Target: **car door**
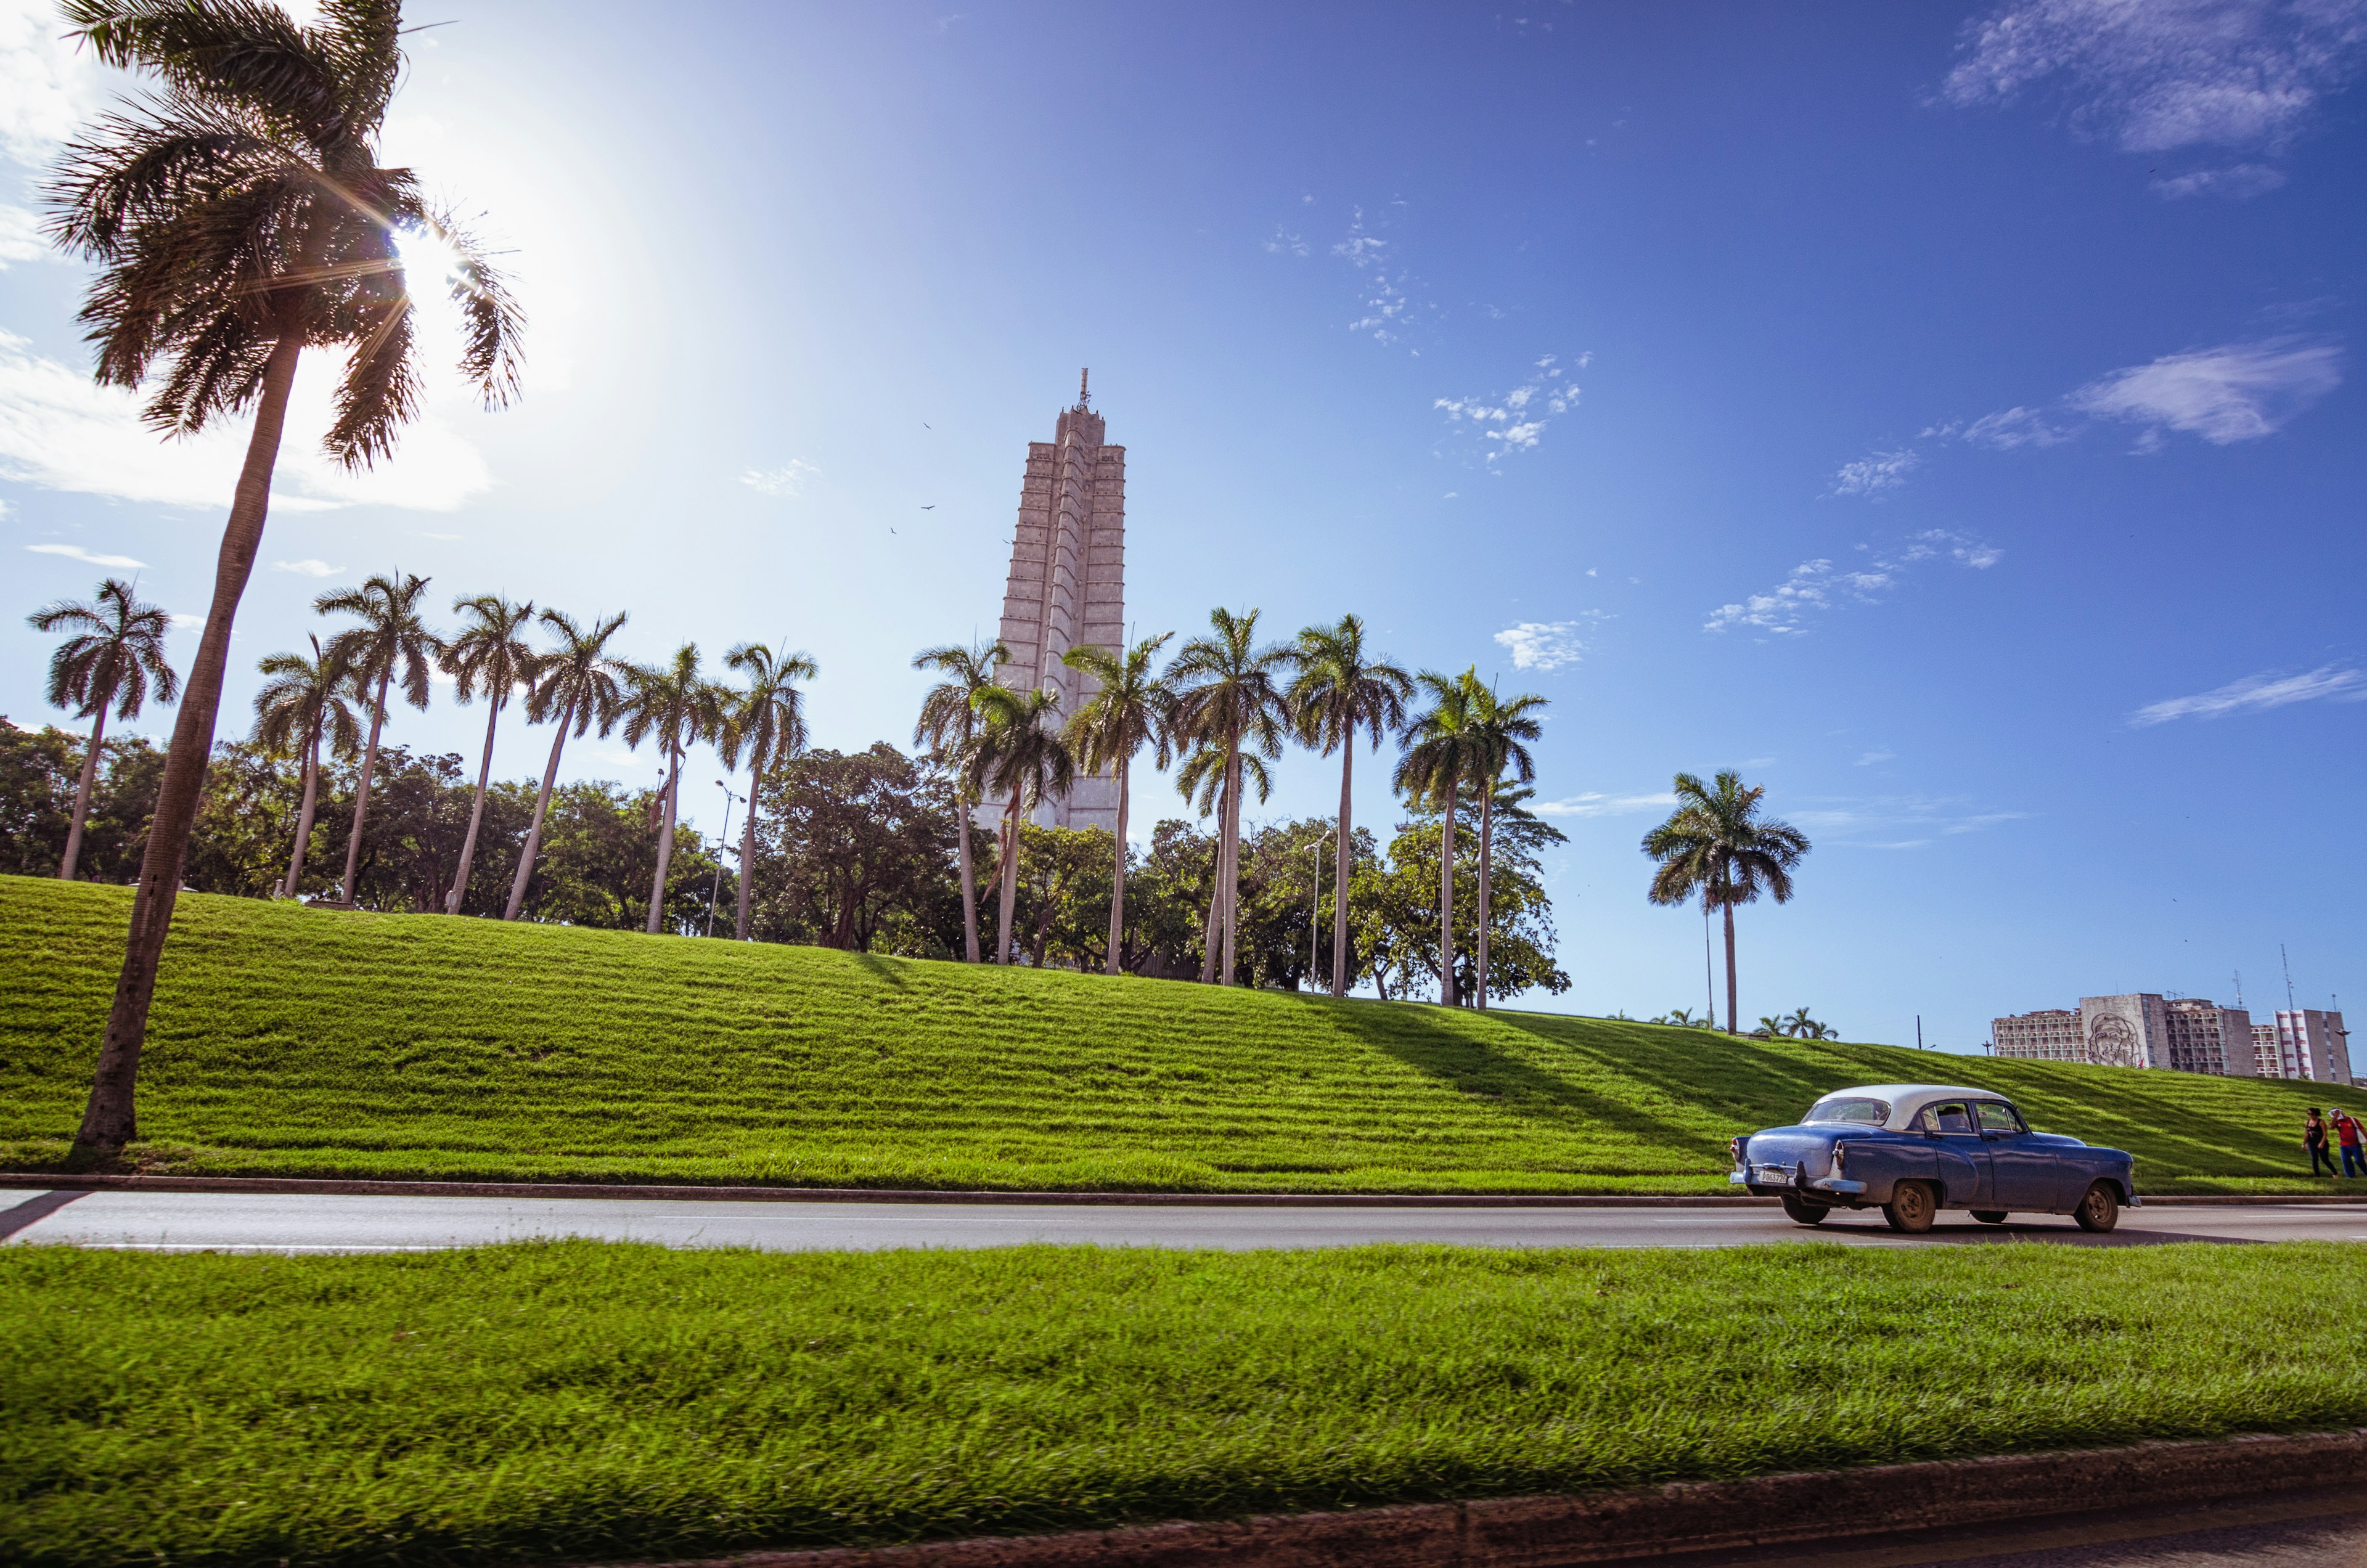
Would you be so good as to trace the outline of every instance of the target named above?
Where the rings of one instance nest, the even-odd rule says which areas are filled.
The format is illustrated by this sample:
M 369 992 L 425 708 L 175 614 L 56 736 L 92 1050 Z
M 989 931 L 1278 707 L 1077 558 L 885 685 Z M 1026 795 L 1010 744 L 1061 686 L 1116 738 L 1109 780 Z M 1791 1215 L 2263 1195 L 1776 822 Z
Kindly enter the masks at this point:
M 2011 1105 L 1997 1100 L 1978 1100 L 1972 1105 L 1990 1161 L 1995 1209 L 2008 1211 L 2049 1212 L 2060 1208 L 2058 1162 L 2053 1151 L 2034 1142 L 2025 1122 Z
M 1944 1207 L 1986 1209 L 1994 1207 L 1990 1158 L 1967 1100 L 1934 1101 L 1918 1113 L 1915 1125 L 1926 1137 L 1935 1155 Z

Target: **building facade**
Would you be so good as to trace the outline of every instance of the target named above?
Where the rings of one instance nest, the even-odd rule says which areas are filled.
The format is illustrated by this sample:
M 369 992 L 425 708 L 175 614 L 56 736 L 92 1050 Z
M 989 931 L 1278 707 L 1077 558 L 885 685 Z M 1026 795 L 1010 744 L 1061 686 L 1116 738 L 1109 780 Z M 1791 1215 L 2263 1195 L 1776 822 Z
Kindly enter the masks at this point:
M 2223 1007 L 2203 998 L 2168 998 L 2159 994 L 2138 993 L 2083 998 L 2076 1010 L 2049 1010 L 1993 1019 L 1992 1045 L 1997 1055 L 2191 1072 L 2218 1076 L 2254 1076 L 2260 1072 L 2255 1028 L 2246 1009 Z
M 2271 1023 L 2254 1026 L 2253 1031 L 2260 1076 L 2350 1085 L 2353 1081 L 2342 1014 L 2337 1011 L 2316 1010 L 2277 1010 Z
M 1061 662 L 1070 649 L 1086 643 L 1120 652 L 1124 640 L 1125 447 L 1106 444 L 1104 418 L 1090 408 L 1088 381 L 1082 376 L 1078 402 L 1058 414 L 1053 441 L 1029 443 L 999 634 L 1010 655 L 996 671 L 1000 683 L 1017 691 L 1049 690 L 1059 696 L 1063 721 L 1098 689 L 1098 682 Z M 1032 819 L 1043 826 L 1116 829 L 1118 785 L 1114 774 L 1080 777 L 1066 798 L 1039 806 Z M 1001 812 L 989 801 L 979 808 L 980 820 L 1000 819 Z
M 2077 1010 L 2044 1010 L 2025 1014 L 1993 1019 L 1992 1041 L 1996 1055 L 2032 1059 L 2068 1061 L 2081 1061 L 2079 1015 Z

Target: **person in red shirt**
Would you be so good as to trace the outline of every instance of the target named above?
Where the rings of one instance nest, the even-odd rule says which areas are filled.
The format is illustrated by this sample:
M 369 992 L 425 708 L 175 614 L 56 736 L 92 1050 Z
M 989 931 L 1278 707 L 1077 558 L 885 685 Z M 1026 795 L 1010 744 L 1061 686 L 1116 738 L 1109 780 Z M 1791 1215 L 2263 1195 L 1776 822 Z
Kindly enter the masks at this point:
M 2357 1175 L 2367 1177 L 2367 1152 L 2361 1148 L 2362 1125 L 2346 1111 L 2337 1109 L 2334 1114 L 2334 1129 L 2339 1145 L 2343 1177 Z

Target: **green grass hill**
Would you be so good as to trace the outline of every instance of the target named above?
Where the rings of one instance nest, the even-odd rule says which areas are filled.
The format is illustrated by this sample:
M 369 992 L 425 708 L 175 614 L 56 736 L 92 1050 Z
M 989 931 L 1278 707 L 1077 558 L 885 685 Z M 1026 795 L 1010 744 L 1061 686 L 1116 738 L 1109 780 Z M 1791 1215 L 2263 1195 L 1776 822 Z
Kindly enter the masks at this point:
M 137 1168 L 159 1172 L 1194 1191 L 1722 1191 L 1730 1134 L 1794 1118 L 1816 1094 L 1855 1082 L 1933 1079 L 1995 1088 L 2014 1097 L 2041 1127 L 2133 1150 L 2146 1190 L 2299 1189 L 2301 1109 L 2333 1100 L 2367 1111 L 2367 1096 L 2321 1086 L 1960 1057 L 1874 1044 L 1736 1041 L 1676 1028 L 1512 1010 L 1469 1011 L 746 944 L 413 915 L 342 913 L 192 894 L 180 899 L 143 1061 Z M 53 1168 L 78 1117 L 120 954 L 129 889 L 0 876 L 0 1169 Z

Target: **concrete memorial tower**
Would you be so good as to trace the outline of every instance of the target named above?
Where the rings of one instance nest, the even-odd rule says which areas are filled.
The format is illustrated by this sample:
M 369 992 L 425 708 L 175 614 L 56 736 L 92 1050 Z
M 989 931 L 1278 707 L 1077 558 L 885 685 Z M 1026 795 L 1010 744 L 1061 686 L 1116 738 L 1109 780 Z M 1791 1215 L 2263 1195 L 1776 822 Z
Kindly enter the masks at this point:
M 1011 655 L 997 670 L 1000 682 L 1014 690 L 1050 689 L 1058 694 L 1064 722 L 1099 687 L 1097 682 L 1061 662 L 1070 648 L 1089 644 L 1119 652 L 1124 640 L 1125 447 L 1104 444 L 1104 417 L 1090 408 L 1088 371 L 1075 404 L 1058 415 L 1053 441 L 1029 444 L 999 636 Z M 1066 799 L 1048 802 L 1032 818 L 1038 825 L 1116 830 L 1117 787 L 1114 775 L 1081 777 Z M 981 820 L 999 814 L 989 801 L 978 812 Z

